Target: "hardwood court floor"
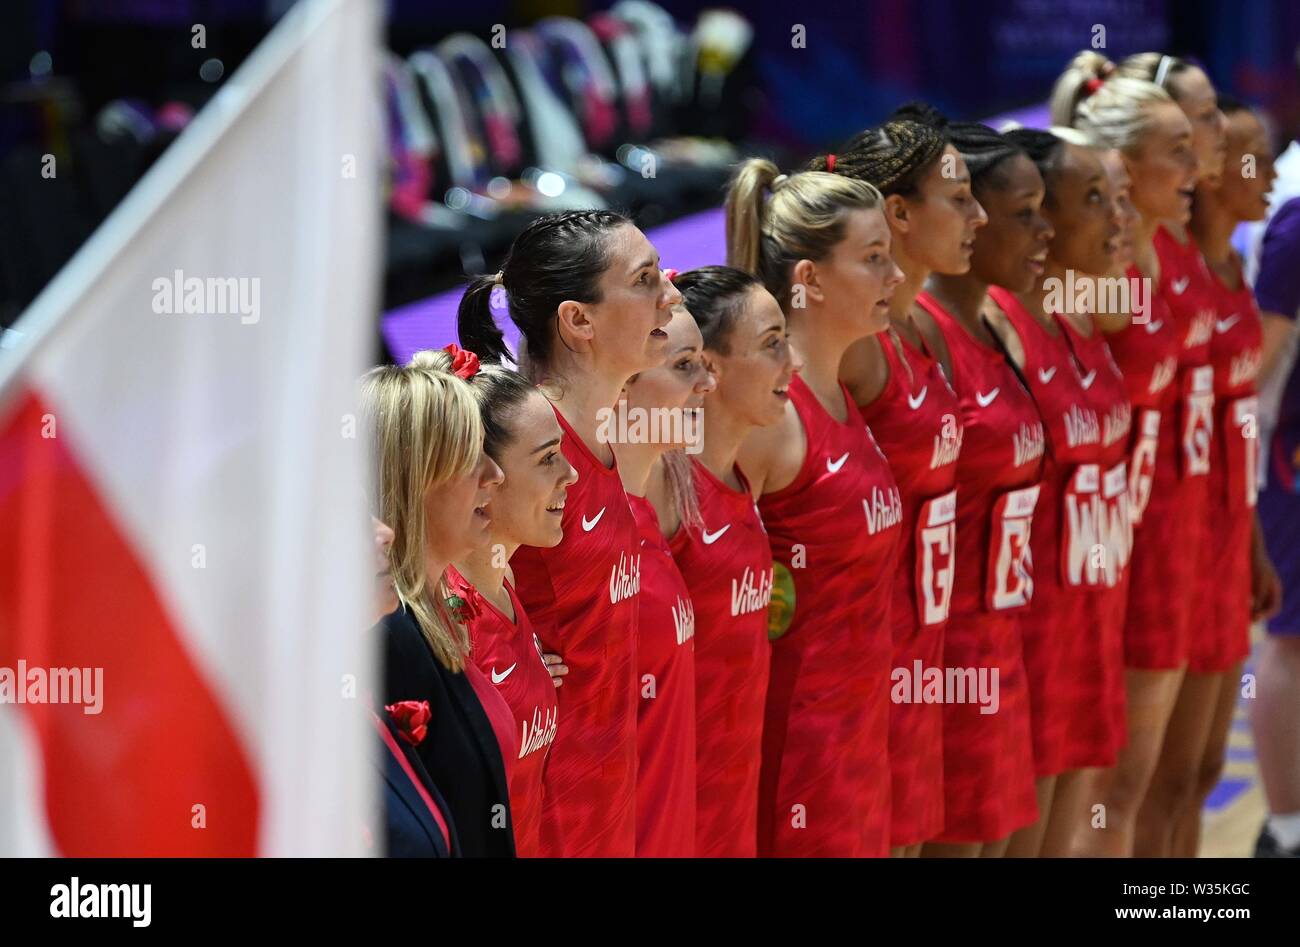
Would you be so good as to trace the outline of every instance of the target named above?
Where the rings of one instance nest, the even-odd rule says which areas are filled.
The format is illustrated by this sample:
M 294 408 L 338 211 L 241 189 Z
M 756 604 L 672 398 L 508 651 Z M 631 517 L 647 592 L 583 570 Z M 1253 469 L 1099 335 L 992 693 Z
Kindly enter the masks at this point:
M 1201 857 L 1250 857 L 1253 853 L 1255 841 L 1266 814 L 1266 803 L 1260 782 L 1247 712 L 1247 700 L 1240 697 L 1232 726 L 1223 777 L 1208 799 L 1202 815 Z M 1263 633 L 1258 627 L 1253 630 L 1252 640 L 1257 642 Z M 1252 673 L 1254 656 L 1246 664 L 1245 673 Z

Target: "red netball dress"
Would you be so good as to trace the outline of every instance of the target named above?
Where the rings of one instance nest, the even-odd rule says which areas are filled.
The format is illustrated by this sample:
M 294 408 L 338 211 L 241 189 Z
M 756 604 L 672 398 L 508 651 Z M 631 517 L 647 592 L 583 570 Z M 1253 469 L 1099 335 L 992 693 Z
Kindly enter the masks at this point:
M 1077 369 L 1063 329 L 1050 334 L 1011 293 L 1000 287 L 990 287 L 989 295 L 1003 311 L 1019 337 L 1024 351 L 1023 373 L 1044 423 L 1048 443 L 1034 518 L 1034 597 L 1020 616 L 1024 661 L 1028 679 L 1036 775 L 1043 778 L 1072 769 L 1106 763 L 1075 742 L 1079 722 L 1095 715 L 1096 707 L 1086 703 L 1088 670 L 1069 661 L 1073 637 L 1095 635 L 1095 629 L 1078 625 L 1078 615 L 1085 609 L 1092 589 L 1101 584 L 1104 562 L 1093 552 L 1099 541 L 1101 425 Z
M 556 410 L 564 435 L 561 449 L 580 477 L 569 489 L 563 517 L 564 540 L 554 548 L 521 547 L 511 559 L 517 592 L 546 651 L 561 654 L 570 671 L 558 692 L 559 715 L 566 722 L 554 739 L 545 771 L 541 845 L 546 856 L 633 857 L 636 838 L 635 801 L 637 696 L 636 661 L 640 549 L 640 535 L 616 468 L 605 468 Z
M 502 750 L 509 768 L 509 795 L 518 857 L 540 857 L 541 849 L 542 782 L 547 755 L 557 732 L 557 694 L 527 614 L 509 582 L 504 583 L 514 609 L 515 621 L 511 621 L 497 606 L 483 596 L 452 566 L 447 573 L 449 588 L 467 603 L 467 626 L 471 641 L 470 659 L 501 695 L 511 713 L 510 740 Z
M 1180 551 L 1173 559 L 1170 585 L 1158 591 L 1164 601 L 1176 600 L 1182 604 L 1170 609 L 1167 620 L 1155 624 L 1171 629 L 1167 637 L 1180 643 L 1179 651 L 1162 650 L 1160 667 L 1176 667 L 1188 662 L 1193 637 L 1214 633 L 1208 627 L 1212 616 L 1200 614 L 1194 609 L 1196 590 L 1203 580 L 1198 569 L 1205 533 L 1214 416 L 1214 383 L 1209 348 L 1214 332 L 1214 298 L 1211 276 L 1191 235 L 1182 246 L 1163 227 L 1158 229 L 1153 241 L 1162 266 L 1158 293 L 1165 299 L 1181 339 L 1175 410 L 1177 453 L 1177 478 L 1170 484 L 1177 512 L 1170 525 L 1167 549 Z
M 877 337 L 889 367 L 889 379 L 878 397 L 860 409 L 868 426 L 890 463 L 902 500 L 902 536 L 892 602 L 892 681 L 898 690 L 889 709 L 889 758 L 892 784 L 891 846 L 906 846 L 929 840 L 943 830 L 943 705 L 911 700 L 914 688 L 903 685 L 921 676 L 927 668 L 943 668 L 943 635 L 954 582 L 956 511 L 955 472 L 963 432 L 958 402 L 937 361 L 918 351 L 893 330 Z
M 1142 287 L 1150 285 L 1134 265 L 1127 272 L 1135 301 L 1133 318 L 1123 330 L 1106 335 L 1110 349 L 1124 376 L 1132 405 L 1132 448 L 1129 456 L 1130 504 L 1134 533 L 1128 573 L 1124 636 L 1125 667 L 1139 669 L 1177 668 L 1186 658 L 1186 600 L 1172 594 L 1181 568 L 1171 553 L 1176 529 L 1179 452 L 1175 405 L 1179 353 L 1182 338 L 1163 294 Z
M 1113 765 L 1126 739 L 1123 630 L 1128 589 L 1125 581 L 1134 536 L 1129 500 L 1127 459 L 1131 440 L 1132 411 L 1125 379 L 1111 353 L 1106 337 L 1096 329 L 1084 337 L 1067 318 L 1057 315 L 1078 365 L 1089 405 L 1101 420 L 1100 479 L 1098 539 L 1105 551 L 1101 581 L 1082 602 L 1083 618 L 1077 627 L 1094 632 L 1070 634 L 1066 660 L 1077 676 L 1079 704 L 1091 711 L 1074 719 L 1070 741 L 1098 763 L 1077 765 Z
M 695 707 L 696 829 L 695 854 L 699 857 L 755 857 L 757 848 L 758 794 L 764 712 L 771 656 L 767 633 L 768 608 L 772 592 L 772 553 L 747 480 L 735 469 L 742 490 L 733 490 L 697 460 L 693 461 L 694 481 L 703 525 L 697 528 L 681 527 L 670 541 L 672 553 L 688 588 L 695 609 Z
M 1197 614 L 1206 618 L 1196 624 L 1190 644 L 1189 670 L 1199 673 L 1217 673 L 1229 670 L 1249 654 L 1251 567 L 1250 551 L 1259 460 L 1259 440 L 1256 380 L 1261 361 L 1262 322 L 1251 288 L 1240 276 L 1240 289 L 1230 291 L 1211 270 L 1211 285 L 1215 307 L 1215 326 L 1209 353 L 1214 372 L 1215 414 L 1202 561 L 1202 575 L 1215 577 L 1197 584 Z
M 792 484 L 758 499 L 778 574 L 784 571 L 794 586 L 793 618 L 787 630 L 773 642 L 760 779 L 759 854 L 765 856 L 887 856 L 890 831 L 890 774 L 887 754 L 891 650 L 890 611 L 902 517 L 901 499 L 889 467 L 845 389 L 846 421 L 842 424 L 829 415 L 803 381 L 796 375 L 788 390 L 802 424 L 807 447 L 804 463 Z
M 695 854 L 696 804 L 694 635 L 696 619 L 690 594 L 661 532 L 657 512 L 646 498 L 628 495 L 641 535 L 641 582 L 637 656 L 639 703 L 637 722 L 637 830 L 636 851 L 637 857 L 691 857 Z
M 1023 663 L 1019 613 L 1031 601 L 1036 583 L 1030 541 L 1045 443 L 1043 426 L 1034 402 L 1002 355 L 978 343 L 936 300 L 923 291 L 916 299 L 933 317 L 949 349 L 964 430 L 962 449 L 957 464 L 956 573 L 949 616 L 944 635 L 944 784 L 945 828 L 935 841 L 954 843 L 998 840 L 1037 819 L 1037 808 L 1028 687 Z

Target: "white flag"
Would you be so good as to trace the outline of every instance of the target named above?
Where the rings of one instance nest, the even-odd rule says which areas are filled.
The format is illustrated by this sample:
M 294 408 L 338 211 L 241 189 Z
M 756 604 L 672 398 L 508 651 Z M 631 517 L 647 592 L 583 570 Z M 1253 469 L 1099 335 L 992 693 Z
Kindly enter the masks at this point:
M 0 355 L 0 854 L 134 855 L 185 854 L 347 855 L 365 853 L 372 800 L 368 711 L 373 642 L 366 640 L 369 558 L 361 441 L 353 421 L 355 380 L 365 368 L 376 315 L 380 243 L 379 12 L 376 0 L 309 0 L 294 7 L 17 323 L 17 347 Z

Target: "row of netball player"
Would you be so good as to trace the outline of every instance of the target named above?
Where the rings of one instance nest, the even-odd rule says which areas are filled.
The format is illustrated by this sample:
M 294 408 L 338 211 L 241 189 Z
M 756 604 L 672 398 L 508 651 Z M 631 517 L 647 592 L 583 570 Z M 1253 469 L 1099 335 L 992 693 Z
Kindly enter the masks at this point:
M 391 575 L 402 606 L 385 619 L 385 705 L 421 726 L 406 729 L 448 848 L 468 854 L 693 856 L 1194 854 L 1202 802 L 1219 773 L 1251 619 L 1275 608 L 1279 589 L 1254 525 L 1254 376 L 1281 341 L 1265 334 L 1228 238 L 1238 222 L 1263 217 L 1273 169 L 1265 132 L 1251 111 L 1218 95 L 1201 69 L 1173 57 L 1141 54 L 1117 64 L 1083 52 L 1053 90 L 1053 131 L 997 131 L 911 106 L 791 175 L 758 158 L 741 164 L 727 194 L 727 263 L 674 275 L 634 225 L 610 211 L 566 213 L 537 220 L 516 239 L 500 272 L 472 283 L 459 308 L 460 344 L 366 376 L 365 399 L 379 440 L 378 512 L 392 528 Z M 703 418 L 701 441 L 687 455 L 681 427 L 610 429 L 612 409 Z M 502 292 L 521 336 L 516 375 L 489 300 Z

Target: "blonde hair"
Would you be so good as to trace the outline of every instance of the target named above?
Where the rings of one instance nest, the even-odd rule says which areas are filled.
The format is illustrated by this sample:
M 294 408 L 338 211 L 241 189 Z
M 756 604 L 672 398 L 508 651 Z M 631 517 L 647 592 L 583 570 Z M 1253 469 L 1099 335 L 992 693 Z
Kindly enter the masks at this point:
M 758 276 L 784 309 L 789 312 L 793 265 L 800 259 L 823 260 L 843 237 L 847 215 L 856 209 L 880 209 L 884 202 L 879 190 L 867 182 L 824 171 L 805 171 L 790 175 L 781 174 L 772 161 L 753 157 L 739 167 L 728 189 L 726 201 L 727 264 Z
M 1079 106 L 1087 96 L 1087 84 L 1092 80 L 1102 81 L 1114 72 L 1116 67 L 1107 57 L 1093 50 L 1084 50 L 1075 55 L 1061 75 L 1054 84 L 1049 97 L 1049 109 L 1051 124 L 1058 126 L 1074 127 Z
M 1196 67 L 1191 63 L 1181 58 L 1157 52 L 1144 52 L 1131 55 L 1120 61 L 1115 71 L 1117 75 L 1150 81 L 1166 91 L 1173 97 L 1171 81 L 1174 77 Z
M 427 532 L 424 500 L 429 489 L 470 473 L 480 461 L 484 432 L 477 402 L 468 385 L 450 372 L 451 356 L 442 350 L 417 352 L 406 366 L 380 366 L 362 376 L 360 396 L 363 414 L 374 446 L 374 488 L 377 516 L 392 528 L 395 537 L 390 550 L 391 571 L 399 600 L 411 612 L 437 660 L 451 671 L 461 671 L 470 644 L 466 630 L 449 614 L 444 603 L 449 594 L 445 576 L 430 577 L 426 571 Z
M 703 525 L 694 478 L 694 472 L 691 459 L 683 449 L 673 449 L 662 454 L 663 471 L 670 498 L 677 512 L 683 527 L 687 529 Z
M 1092 50 L 1086 50 L 1077 54 L 1054 85 L 1049 101 L 1051 120 L 1054 125 L 1073 127 L 1082 132 L 1094 147 L 1115 148 L 1130 154 L 1150 125 L 1151 106 L 1174 102 L 1170 94 L 1151 80 L 1154 74 L 1159 74 L 1161 61 L 1173 62 L 1177 68 L 1187 68 L 1183 61 L 1153 53 L 1129 57 L 1118 67 L 1104 56 Z M 1087 86 L 1095 80 L 1101 84 L 1090 92 Z M 1170 69 L 1165 67 L 1164 82 Z

